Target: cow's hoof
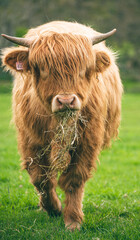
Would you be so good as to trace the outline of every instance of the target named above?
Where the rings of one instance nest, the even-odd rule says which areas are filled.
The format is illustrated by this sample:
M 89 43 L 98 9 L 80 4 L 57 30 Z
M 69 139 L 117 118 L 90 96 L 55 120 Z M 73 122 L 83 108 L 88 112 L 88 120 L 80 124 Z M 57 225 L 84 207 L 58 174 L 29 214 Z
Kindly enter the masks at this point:
M 76 222 L 66 222 L 65 225 L 66 229 L 71 230 L 69 231 L 73 231 L 77 229 L 78 230 L 80 230 L 80 223 Z
M 59 216 L 57 217 L 61 216 L 62 212 L 62 208 L 61 206 L 61 210 L 56 209 L 58 210 L 48 210 L 48 215 L 52 217 L 56 217 Z

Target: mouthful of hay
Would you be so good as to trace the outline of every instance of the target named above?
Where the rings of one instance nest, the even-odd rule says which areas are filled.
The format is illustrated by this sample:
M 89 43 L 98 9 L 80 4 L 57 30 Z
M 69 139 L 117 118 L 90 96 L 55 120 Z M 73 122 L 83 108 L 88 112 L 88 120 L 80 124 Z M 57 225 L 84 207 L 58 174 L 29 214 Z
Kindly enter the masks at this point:
M 78 115 L 77 111 L 73 111 L 69 109 L 55 113 L 58 124 L 55 130 L 54 138 L 52 139 L 51 144 L 51 154 L 50 158 L 51 158 L 50 170 L 51 174 L 55 172 L 62 172 L 67 169 L 68 166 L 71 160 L 70 151 L 70 150 L 74 150 L 74 145 L 78 140 L 78 130 L 77 125 Z
M 46 181 L 54 176 L 59 172 L 61 173 L 67 170 L 68 165 L 70 164 L 71 158 L 70 151 L 74 151 L 75 147 L 78 142 L 79 135 L 78 128 L 78 122 L 81 122 L 80 121 L 85 125 L 86 121 L 77 110 L 65 109 L 65 111 L 60 111 L 55 113 L 55 117 L 57 121 L 57 125 L 54 131 L 54 135 L 49 146 L 43 150 L 44 154 L 51 149 L 50 156 L 50 164 L 47 168 L 45 181 Z

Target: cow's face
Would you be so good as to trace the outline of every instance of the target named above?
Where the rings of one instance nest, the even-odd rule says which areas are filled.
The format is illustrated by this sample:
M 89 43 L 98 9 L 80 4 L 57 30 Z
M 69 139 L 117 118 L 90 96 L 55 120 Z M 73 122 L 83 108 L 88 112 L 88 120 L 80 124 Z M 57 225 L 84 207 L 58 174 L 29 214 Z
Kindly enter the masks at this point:
M 96 76 L 97 72 L 103 71 L 110 63 L 109 58 L 106 53 L 102 52 L 96 52 L 92 49 L 92 45 L 87 38 L 70 34 L 53 34 L 53 35 L 39 39 L 36 43 L 32 44 L 29 50 L 17 48 L 17 50 L 14 50 L 5 56 L 4 63 L 17 71 L 27 74 L 27 78 L 28 77 L 32 78 L 33 84 L 37 94 L 45 108 L 50 112 L 55 112 L 67 109 L 67 108 L 77 110 L 79 110 L 84 107 L 87 103 L 90 96 L 92 87 L 97 81 Z M 17 69 L 17 62 L 21 62 L 21 69 Z
M 94 73 L 94 60 L 91 47 L 92 47 L 87 40 L 85 40 L 81 37 L 74 37 L 70 35 L 62 35 L 55 34 L 50 37 L 43 39 L 42 38 L 42 42 L 37 42 L 32 48 L 30 53 L 29 58 L 30 65 L 32 69 L 34 85 L 41 100 L 44 105 L 48 109 L 52 112 L 55 112 L 69 108 L 70 109 L 79 110 L 86 104 L 88 96 L 90 92 L 91 80 L 92 76 Z
M 79 110 L 87 104 L 89 96 L 90 96 L 93 83 L 97 81 L 96 77 L 97 71 L 100 71 L 99 66 L 101 64 L 105 66 L 109 65 L 109 59 L 106 55 L 101 53 L 96 54 L 92 49 L 92 45 L 89 40 L 83 37 L 64 34 L 62 35 L 54 34 L 47 38 L 42 39 L 35 44 L 32 48 L 29 57 L 29 63 L 32 68 L 34 85 L 41 100 L 44 105 L 50 112 L 55 112 L 69 108 L 70 109 Z M 99 59 L 102 62 L 99 65 Z M 97 63 L 96 58 L 98 61 Z

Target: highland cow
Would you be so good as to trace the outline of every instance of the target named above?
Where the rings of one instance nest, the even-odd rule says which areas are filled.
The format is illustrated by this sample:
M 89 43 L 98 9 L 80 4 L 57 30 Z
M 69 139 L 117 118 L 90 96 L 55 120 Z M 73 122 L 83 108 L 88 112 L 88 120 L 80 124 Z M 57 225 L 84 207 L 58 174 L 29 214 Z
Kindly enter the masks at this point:
M 82 203 L 85 182 L 91 177 L 92 170 L 96 168 L 96 161 L 101 150 L 110 145 L 111 139 L 117 137 L 120 120 L 122 88 L 118 67 L 115 62 L 115 55 L 110 49 L 106 47 L 104 40 L 111 36 L 116 30 L 103 34 L 97 32 L 91 28 L 81 24 L 59 21 L 55 21 L 43 25 L 33 29 L 30 29 L 24 38 L 19 38 L 3 35 L 1 36 L 21 46 L 17 47 L 8 48 L 3 51 L 3 64 L 14 76 L 13 101 L 13 119 L 17 128 L 18 138 L 18 147 L 21 155 L 22 163 L 22 168 L 27 170 L 30 176 L 31 182 L 40 194 L 40 206 L 47 211 L 49 215 L 60 215 L 62 211 L 61 203 L 55 191 L 57 184 L 58 172 L 59 176 L 58 184 L 65 192 L 66 197 L 64 210 L 63 210 L 65 225 L 69 230 L 79 229 L 83 218 Z

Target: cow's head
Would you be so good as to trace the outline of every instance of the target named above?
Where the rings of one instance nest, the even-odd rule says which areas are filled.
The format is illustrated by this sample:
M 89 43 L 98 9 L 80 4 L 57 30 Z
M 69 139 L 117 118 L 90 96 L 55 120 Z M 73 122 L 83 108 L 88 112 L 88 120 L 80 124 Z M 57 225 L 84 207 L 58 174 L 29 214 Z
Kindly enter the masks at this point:
M 94 38 L 90 38 L 83 36 L 71 34 L 63 34 L 53 33 L 47 36 L 42 36 L 34 40 L 23 38 L 17 38 L 3 35 L 6 39 L 28 48 L 21 47 L 15 48 L 6 54 L 5 54 L 3 62 L 11 69 L 24 74 L 29 74 L 28 77 L 32 79 L 36 92 L 44 106 L 46 107 L 49 112 L 56 112 L 67 108 L 77 110 L 79 110 L 86 105 L 94 81 L 97 81 L 96 77 L 97 73 L 105 70 L 110 64 L 110 58 L 105 52 L 97 51 L 99 52 L 93 50 L 92 45 L 100 42 L 112 35 L 117 30 L 114 30 L 105 34 L 100 34 Z

